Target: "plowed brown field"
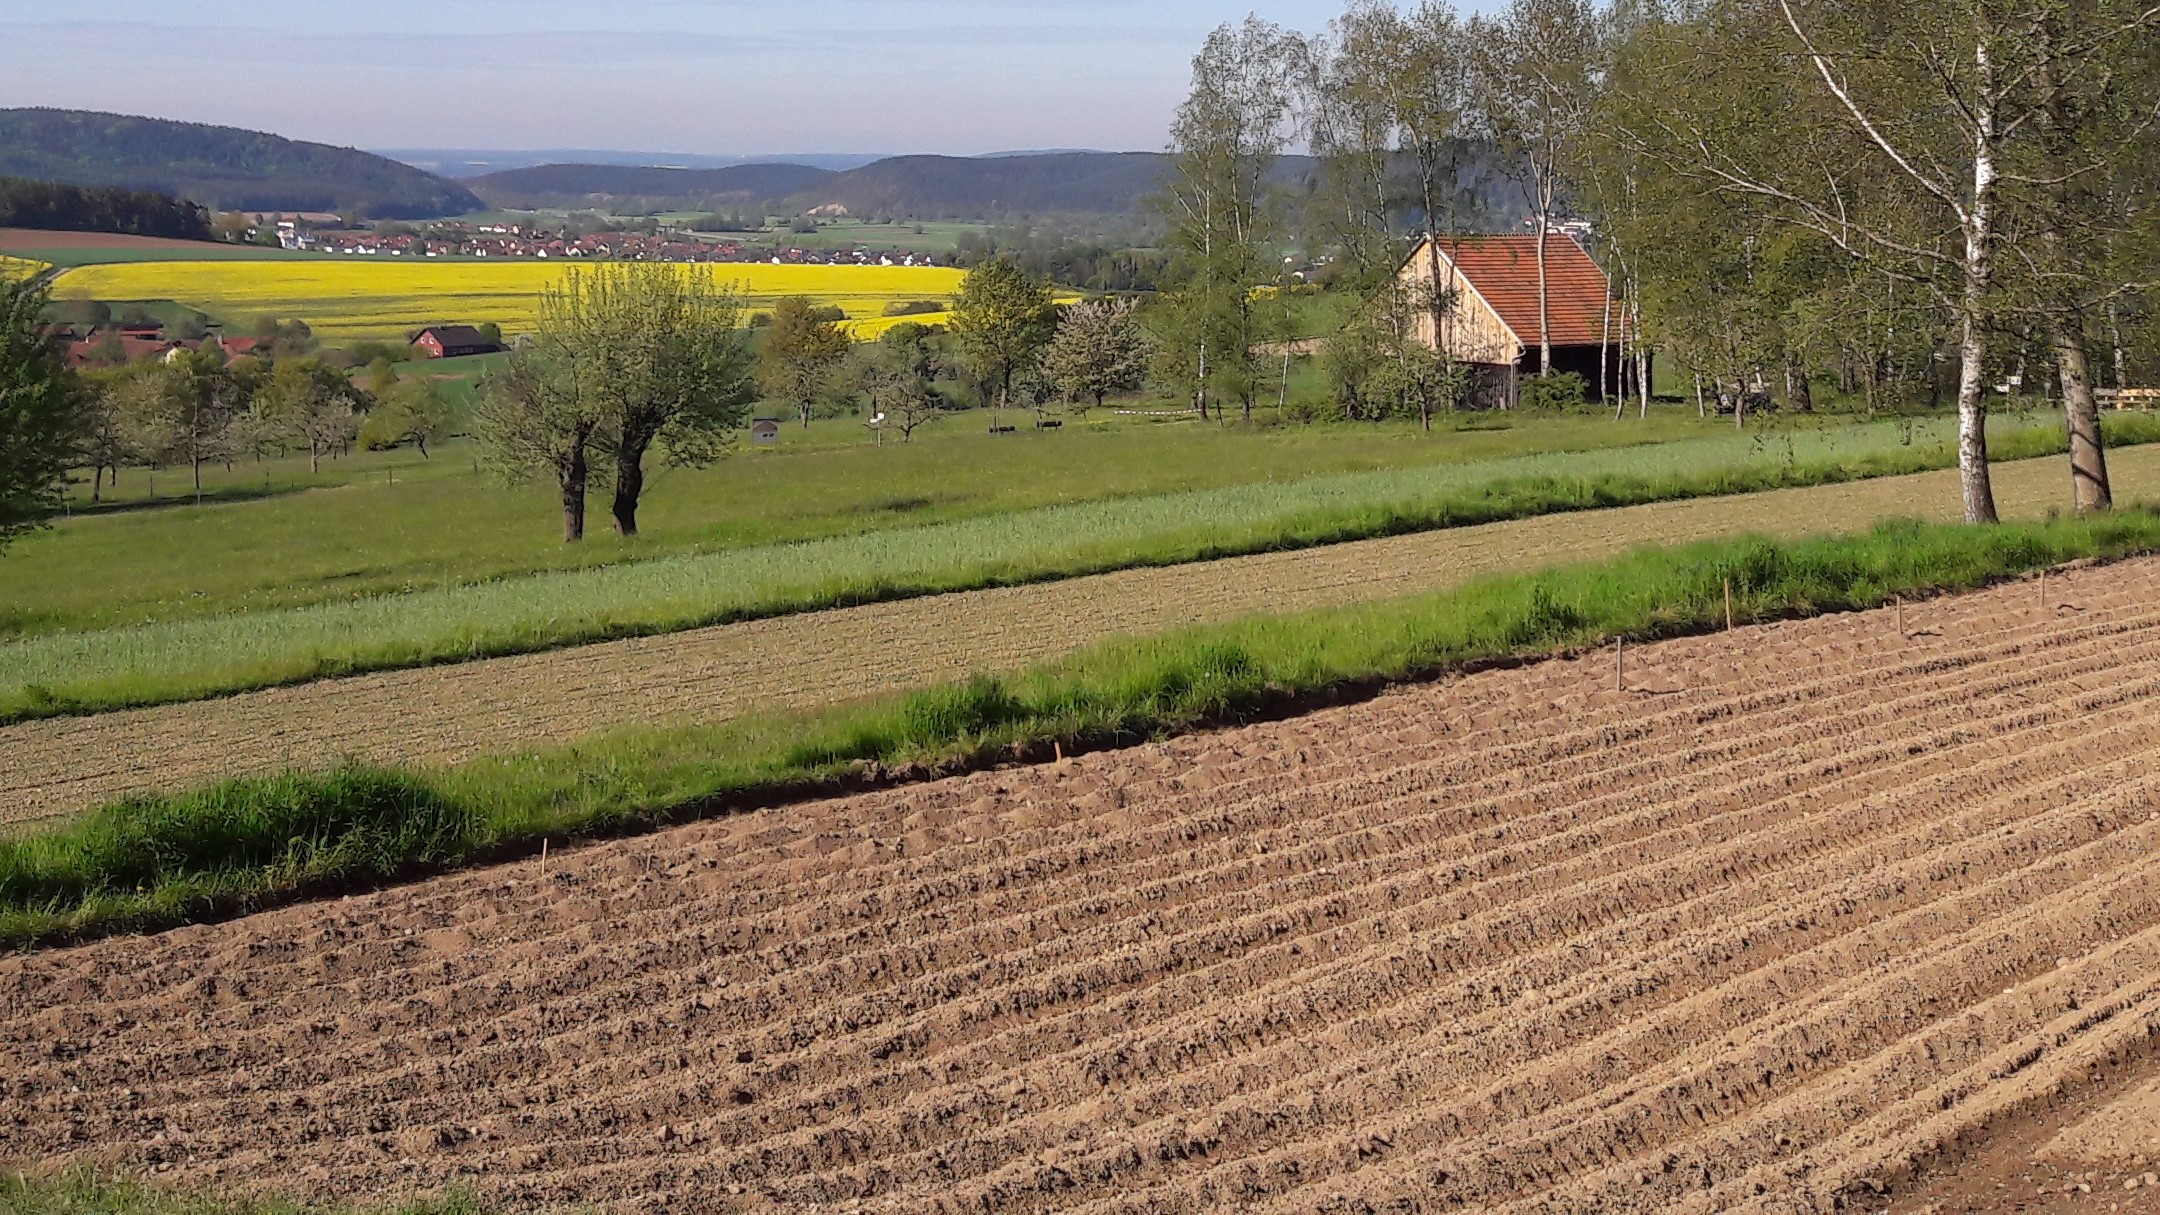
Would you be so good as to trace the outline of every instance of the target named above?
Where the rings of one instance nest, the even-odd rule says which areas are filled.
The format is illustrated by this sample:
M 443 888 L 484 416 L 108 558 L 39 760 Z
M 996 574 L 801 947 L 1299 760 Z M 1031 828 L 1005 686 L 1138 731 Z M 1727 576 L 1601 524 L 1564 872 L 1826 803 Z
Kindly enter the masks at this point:
M 802 708 L 1025 665 L 1104 639 L 1265 612 L 1289 612 L 1437 589 L 1483 574 L 1608 556 L 1645 543 L 1675 543 L 1752 531 L 1782 536 L 1859 529 L 1892 515 L 1948 519 L 1959 507 L 1954 473 L 1944 473 L 1555 516 L 1281 553 L 828 611 L 518 657 L 336 680 L 209 701 L 0 727 L 0 826 L 64 815 L 130 794 L 331 763 L 346 756 L 388 763 L 434 764 L 561 743 L 631 723 L 726 719 L 754 711 Z M 2065 467 L 2059 458 L 1999 465 L 1994 480 L 2005 517 L 2038 517 L 2067 497 Z M 2110 457 L 2118 497 L 2160 496 L 2160 447 L 2138 447 Z
M 2055 576 L 2046 609 L 2028 583 L 1907 610 L 1905 638 L 1880 611 L 1644 647 L 1616 691 L 1610 654 L 1477 675 L 1282 722 L 722 820 L 229 923 L 0 960 L 0 1154 L 164 1168 L 171 1179 L 357 1198 L 469 1179 L 486 1198 L 523 1208 L 584 1200 L 627 1209 L 1007 1212 L 1825 1210 L 1843 1193 L 1905 1186 L 1903 1170 L 2082 1086 L 2160 1045 L 2160 560 Z

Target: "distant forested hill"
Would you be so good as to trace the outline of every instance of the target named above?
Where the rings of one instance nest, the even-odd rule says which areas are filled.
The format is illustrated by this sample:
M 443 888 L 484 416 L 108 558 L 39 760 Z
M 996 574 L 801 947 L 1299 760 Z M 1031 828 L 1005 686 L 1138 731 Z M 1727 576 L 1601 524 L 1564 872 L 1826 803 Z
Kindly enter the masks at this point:
M 793 164 L 753 164 L 702 170 L 586 164 L 553 164 L 505 171 L 470 180 L 468 184 L 493 207 L 511 209 L 612 206 L 624 209 L 687 210 L 719 210 L 772 204 L 818 187 L 838 175 L 828 170 Z
M 241 129 L 83 111 L 25 108 L 0 110 L 0 175 L 47 180 L 85 186 L 119 186 L 178 195 L 217 210 L 357 212 L 373 218 L 424 218 L 481 210 L 484 204 L 466 188 L 399 162 L 352 149 L 298 141 Z
M 208 240 L 211 236 L 210 215 L 201 205 L 156 192 L 115 187 L 80 187 L 59 183 L 0 177 L 0 227 L 121 234 L 189 240 Z
M 1070 213 L 1124 215 L 1139 211 L 1147 197 L 1158 191 L 1168 158 L 1158 153 L 1062 153 L 975 158 L 902 155 L 838 175 L 820 191 L 857 213 L 877 212 L 935 218 L 993 218 L 1017 214 Z
M 628 168 L 600 165 L 557 165 L 510 171 L 472 179 L 467 184 L 493 206 L 615 206 L 619 209 L 694 209 L 757 204 L 791 211 L 838 203 L 857 215 L 883 214 L 919 219 L 995 219 L 1048 214 L 1132 215 L 1156 189 L 1167 159 L 1156 153 L 1056 153 L 991 157 L 899 156 L 838 173 L 791 165 L 753 165 L 706 171 Z M 1305 158 L 1285 158 L 1280 171 L 1293 176 L 1310 171 Z
M 758 205 L 788 214 L 837 203 L 855 215 L 927 220 L 1009 221 L 1031 217 L 1074 216 L 1142 217 L 1170 171 L 1170 157 L 1159 153 L 1060 152 L 972 158 L 924 155 L 891 157 L 848 171 L 832 172 L 796 165 L 751 165 L 712 170 L 637 168 L 589 164 L 540 166 L 472 178 L 466 183 L 493 207 L 612 207 L 618 211 L 731 210 Z M 1472 227 L 1507 226 L 1521 217 L 1516 191 L 1498 174 L 1489 149 L 1465 148 L 1458 182 L 1465 209 L 1457 218 Z M 1319 175 L 1319 163 L 1308 156 L 1283 156 L 1272 169 L 1275 182 L 1294 196 L 1310 194 Z M 1399 179 L 1408 172 L 1407 162 L 1394 171 Z

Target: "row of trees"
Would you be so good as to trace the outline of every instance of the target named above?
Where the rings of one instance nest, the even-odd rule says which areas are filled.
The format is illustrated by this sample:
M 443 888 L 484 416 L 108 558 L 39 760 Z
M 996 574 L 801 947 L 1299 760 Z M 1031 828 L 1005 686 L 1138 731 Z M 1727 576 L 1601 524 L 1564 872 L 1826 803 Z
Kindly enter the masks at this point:
M 1511 182 L 1538 243 L 1539 314 L 1546 315 L 1545 249 L 1560 219 L 1591 220 L 1593 249 L 1618 287 L 1608 324 L 1647 399 L 1646 354 L 1653 344 L 1740 410 L 1782 385 L 1787 405 L 1808 409 L 1822 380 L 1875 404 L 1955 393 L 1968 516 L 1993 519 L 1984 426 L 1990 385 L 2048 385 L 2066 404 L 2079 509 L 2109 502 L 2093 397 L 2097 362 L 2119 386 L 2133 373 L 2137 335 L 2152 329 L 2148 292 L 2160 279 L 2160 233 L 2150 221 L 2160 96 L 2160 10 L 2131 0 L 1655 0 L 1511 0 L 1498 15 L 1463 18 L 1441 0 L 1402 9 L 1381 0 L 1355 0 L 1326 30 L 1308 36 L 1254 19 L 1215 32 L 1194 59 L 1192 92 L 1172 128 L 1176 175 L 1160 203 L 1170 227 L 1176 358 L 1165 363 L 1204 409 L 1209 397 L 1250 406 L 1261 384 L 1274 252 L 1296 234 L 1331 257 L 1341 282 L 1373 300 L 1329 353 L 1346 406 L 1424 412 L 1460 392 L 1460 376 L 1409 339 L 1420 321 L 1442 330 L 1454 300 L 1406 286 L 1397 274 L 1415 241 L 1467 230 L 1491 169 Z M 1270 165 L 1300 139 L 1320 158 L 1317 186 L 1301 200 L 1270 189 Z M 1535 370 L 1551 370 L 1551 348 L 1541 342 Z
M 125 234 L 179 239 L 208 240 L 212 234 L 210 213 L 200 204 L 153 191 L 111 186 L 81 186 L 26 178 L 0 177 L 0 227 Z
M 1237 403 L 1247 415 L 1271 374 L 1264 352 L 1285 324 L 1272 290 L 1280 280 L 1279 249 L 1296 235 L 1332 262 L 1332 285 L 1372 299 L 1330 352 L 1337 392 L 1351 416 L 1405 413 L 1424 418 L 1460 400 L 1462 373 L 1414 336 L 1420 321 L 1443 333 L 1453 303 L 1444 291 L 1417 290 L 1398 275 L 1414 240 L 1433 241 L 1432 281 L 1440 282 L 1437 239 L 1487 221 L 1488 174 L 1497 171 L 1515 183 L 1538 236 L 1539 316 L 1546 315 L 1545 235 L 1570 202 L 1563 176 L 1572 91 L 1584 73 L 1587 8 L 1581 0 L 1519 0 L 1501 16 L 1464 18 L 1438 0 L 1405 12 L 1379 0 L 1355 0 L 1326 31 L 1307 36 L 1255 18 L 1216 30 L 1193 61 L 1192 92 L 1172 123 L 1173 177 L 1157 204 L 1169 229 L 1174 330 L 1165 343 L 1179 354 L 1164 367 L 1205 413 L 1210 399 Z M 1276 160 L 1298 140 L 1307 143 L 1321 165 L 1310 193 L 1299 199 L 1271 186 Z M 1551 345 L 1541 336 L 1537 372 L 1551 370 Z
M 1978 522 L 1995 519 L 1985 428 L 1990 386 L 2006 378 L 2053 386 L 2066 411 L 2077 510 L 2105 509 L 2111 501 L 2093 391 L 2092 346 L 2112 345 L 2118 385 L 2128 369 L 2120 322 L 2160 280 L 2160 249 L 2146 212 L 2155 193 L 2154 120 L 2160 112 L 2160 9 L 2113 0 L 1924 0 L 1835 5 L 1807 0 L 1727 0 L 1676 17 L 1606 14 L 1583 158 L 1624 189 L 1598 205 L 1647 252 L 1647 234 L 1678 220 L 1702 237 L 1702 249 L 1683 257 L 1668 247 L 1652 251 L 1654 316 L 1698 362 L 1723 361 L 1725 377 L 1763 380 L 1834 354 L 1859 369 L 1871 387 L 1924 378 L 1933 392 L 1938 360 L 1954 365 L 1965 516 Z
M 87 436 L 78 463 L 92 471 L 92 501 L 99 500 L 108 476 L 115 485 L 123 467 L 187 467 L 198 494 L 204 466 L 305 452 L 315 472 L 325 458 L 345 456 L 357 442 L 380 448 L 412 442 L 425 458 L 429 444 L 447 432 L 455 417 L 451 406 L 430 382 L 379 369 L 363 388 L 344 370 L 310 357 L 226 359 L 214 346 L 82 377 Z
M 94 502 L 125 468 L 186 467 L 199 494 L 204 466 L 306 450 L 313 467 L 363 441 L 379 446 L 414 442 L 425 456 L 428 443 L 448 430 L 454 413 L 432 384 L 378 369 L 363 388 L 343 370 L 307 356 L 227 359 L 217 346 L 175 351 L 169 358 L 77 374 L 68 368 L 44 330 L 52 275 L 0 277 L 0 544 L 60 511 L 73 470 L 90 469 Z
M 1129 300 L 1056 307 L 1046 281 L 1032 277 L 1007 258 L 971 270 L 957 296 L 951 333 L 940 338 L 921 324 L 902 322 L 871 343 L 854 344 L 840 323 L 801 297 L 782 300 L 751 339 L 739 291 L 707 267 L 638 263 L 591 267 L 572 274 L 542 297 L 538 330 L 481 384 L 472 422 L 490 465 L 513 481 L 547 475 L 559 490 L 565 542 L 584 538 L 588 494 L 611 487 L 614 527 L 622 535 L 634 535 L 649 462 L 701 466 L 723 455 L 759 400 L 787 406 L 807 426 L 820 407 L 841 398 L 867 405 L 881 433 L 889 425 L 905 438 L 946 409 L 938 381 L 967 374 L 990 405 L 1039 404 L 1052 390 L 1099 404 L 1109 394 L 1139 387 L 1152 350 Z

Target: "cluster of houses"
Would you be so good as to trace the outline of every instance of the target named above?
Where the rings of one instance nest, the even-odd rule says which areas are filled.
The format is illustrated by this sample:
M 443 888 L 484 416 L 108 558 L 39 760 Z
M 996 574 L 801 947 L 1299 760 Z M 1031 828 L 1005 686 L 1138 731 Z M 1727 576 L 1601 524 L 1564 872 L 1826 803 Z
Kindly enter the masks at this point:
M 168 361 L 182 353 L 196 351 L 208 345 L 221 350 L 229 359 L 253 354 L 267 339 L 213 335 L 199 339 L 167 338 L 162 327 L 154 323 L 87 326 L 56 325 L 48 328 L 45 336 L 57 345 L 68 365 L 77 368 L 114 365 L 152 359 Z
M 824 250 L 754 246 L 740 241 L 703 239 L 678 231 L 641 232 L 608 230 L 577 236 L 514 224 L 477 224 L 456 221 L 437 224 L 422 232 L 380 232 L 369 229 L 317 228 L 281 222 L 278 237 L 285 247 L 355 257 L 553 259 L 585 258 L 702 263 L 770 262 L 774 264 L 919 266 L 940 264 L 931 255 L 919 252 L 860 249 Z
M 56 345 L 68 365 L 77 369 L 119 365 L 147 360 L 169 361 L 185 353 L 213 347 L 229 358 L 262 354 L 273 339 L 212 334 L 199 339 L 170 338 L 157 323 L 86 325 L 56 324 L 45 328 L 45 337 Z M 501 352 L 508 347 L 472 325 L 438 325 L 424 328 L 409 336 L 414 357 L 453 358 Z

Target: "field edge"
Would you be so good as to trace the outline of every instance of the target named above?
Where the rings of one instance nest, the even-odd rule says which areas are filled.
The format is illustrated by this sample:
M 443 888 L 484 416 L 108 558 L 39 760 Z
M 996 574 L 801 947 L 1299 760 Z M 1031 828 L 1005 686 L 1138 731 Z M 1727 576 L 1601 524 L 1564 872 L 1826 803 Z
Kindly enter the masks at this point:
M 1541 661 L 1618 639 L 1646 641 L 1710 632 L 1737 625 L 1880 607 L 1905 598 L 1964 591 L 2074 562 L 2110 561 L 2160 551 L 2160 512 L 2128 510 L 2102 518 L 1992 527 L 1894 522 L 1861 534 L 1782 542 L 1756 537 L 1641 549 L 1615 560 L 1485 579 L 1433 594 L 1106 642 L 1012 675 L 969 679 L 824 710 L 739 719 L 713 726 L 621 731 L 575 745 L 432 770 L 353 766 L 231 782 L 179 794 L 133 799 L 0 841 L 0 946 L 28 948 L 223 919 L 282 905 L 530 854 L 555 841 L 635 834 L 750 807 L 779 805 L 1302 712 L 1493 665 Z

